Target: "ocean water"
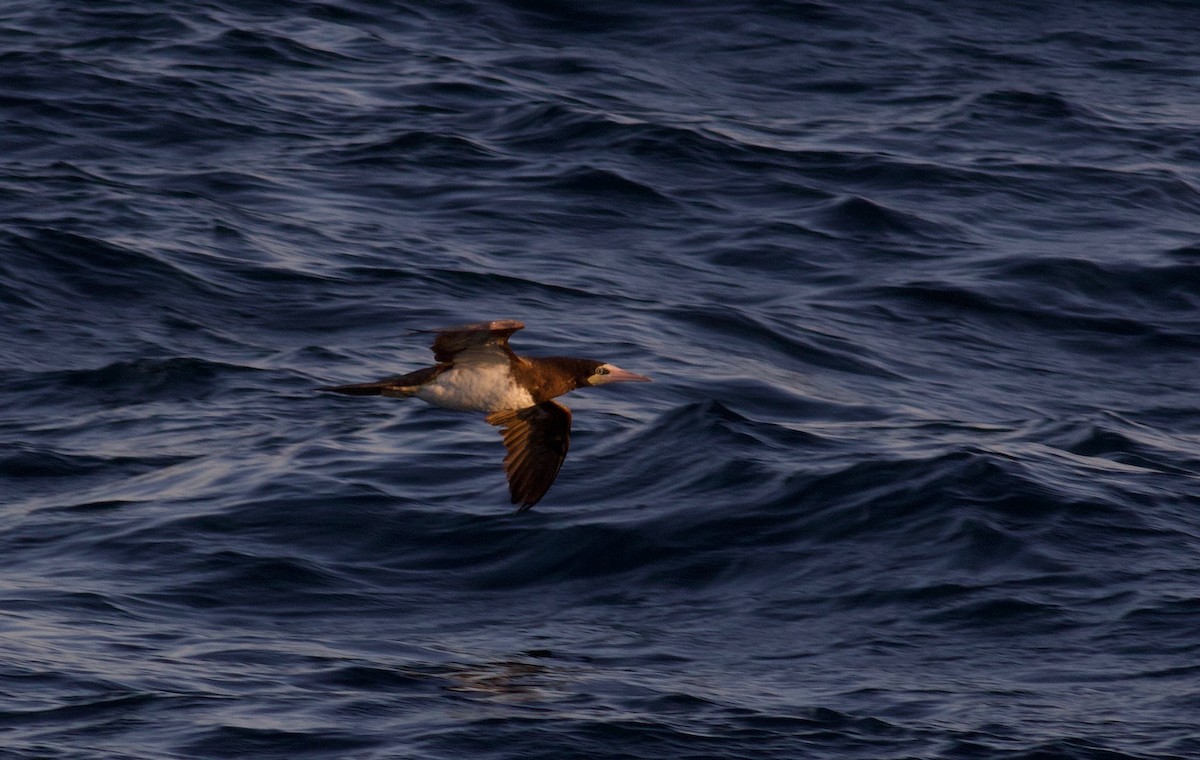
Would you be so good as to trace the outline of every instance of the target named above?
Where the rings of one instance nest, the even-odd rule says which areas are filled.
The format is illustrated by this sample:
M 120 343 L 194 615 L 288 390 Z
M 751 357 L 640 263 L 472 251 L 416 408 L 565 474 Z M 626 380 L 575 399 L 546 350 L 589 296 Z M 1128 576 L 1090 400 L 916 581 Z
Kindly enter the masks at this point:
M 1200 757 L 1200 46 L 1200 6 L 1190 2 L 583 2 L 457 0 L 448 3 L 6 0 L 0 21 L 0 758 L 732 758 L 1122 760 Z M 314 388 L 410 371 L 432 360 L 422 328 L 493 318 L 523 319 L 518 351 L 595 357 L 654 377 L 656 382 L 575 392 L 573 446 L 555 486 L 532 512 L 516 515 L 507 500 L 499 435 L 479 418 L 406 400 L 331 397 Z

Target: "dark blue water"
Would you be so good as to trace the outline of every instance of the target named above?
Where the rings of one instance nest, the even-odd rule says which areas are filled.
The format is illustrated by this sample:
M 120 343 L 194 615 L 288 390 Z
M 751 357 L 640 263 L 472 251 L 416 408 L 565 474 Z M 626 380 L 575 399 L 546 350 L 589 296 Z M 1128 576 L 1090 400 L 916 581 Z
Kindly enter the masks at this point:
M 461 0 L 447 3 L 7 0 L 0 18 L 0 758 L 780 758 L 1109 760 L 1200 757 L 1200 46 L 1200 6 L 1187 2 L 637 3 Z M 347 399 L 314 393 L 318 384 L 369 380 L 429 364 L 427 342 L 406 330 L 490 318 L 524 319 L 518 350 L 599 357 L 657 381 L 574 393 L 574 446 L 553 490 L 532 512 L 516 516 L 507 500 L 499 435 L 479 418 L 394 399 Z

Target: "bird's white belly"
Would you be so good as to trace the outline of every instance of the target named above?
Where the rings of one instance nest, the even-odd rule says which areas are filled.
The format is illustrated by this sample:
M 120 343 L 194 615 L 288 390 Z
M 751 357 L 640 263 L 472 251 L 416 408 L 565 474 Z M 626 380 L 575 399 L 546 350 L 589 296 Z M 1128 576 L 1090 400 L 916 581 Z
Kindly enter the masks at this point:
M 422 387 L 416 394 L 418 398 L 433 405 L 456 410 L 489 412 L 524 408 L 534 405 L 534 400 L 528 391 L 514 383 L 507 363 L 473 364 L 461 367 L 454 367 L 442 373 L 432 382 Z

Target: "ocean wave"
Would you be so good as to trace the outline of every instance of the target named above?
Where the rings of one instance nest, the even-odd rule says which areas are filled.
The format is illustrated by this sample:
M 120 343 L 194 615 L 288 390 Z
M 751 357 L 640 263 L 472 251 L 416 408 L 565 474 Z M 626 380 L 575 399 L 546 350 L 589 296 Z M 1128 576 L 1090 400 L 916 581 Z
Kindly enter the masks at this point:
M 40 307 L 54 307 L 79 297 L 125 304 L 170 296 L 183 300 L 202 299 L 211 293 L 204 280 L 149 252 L 92 236 L 41 226 L 23 234 L 8 234 L 7 245 L 20 259 L 14 264 L 20 273 L 7 286 L 23 286 L 22 291 Z

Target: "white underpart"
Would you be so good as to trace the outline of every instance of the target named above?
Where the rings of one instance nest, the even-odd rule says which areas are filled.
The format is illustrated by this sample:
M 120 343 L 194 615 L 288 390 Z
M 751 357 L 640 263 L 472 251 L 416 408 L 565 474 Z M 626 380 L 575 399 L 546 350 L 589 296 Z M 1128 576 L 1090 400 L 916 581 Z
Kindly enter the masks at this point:
M 434 381 L 422 387 L 416 394 L 418 398 L 433 405 L 456 410 L 489 412 L 501 410 L 522 409 L 533 405 L 534 401 L 529 392 L 513 382 L 508 362 L 478 362 L 460 363 L 456 361 L 455 366 L 439 375 Z

